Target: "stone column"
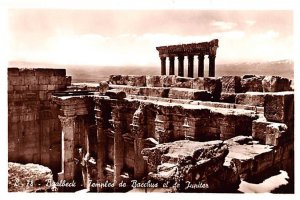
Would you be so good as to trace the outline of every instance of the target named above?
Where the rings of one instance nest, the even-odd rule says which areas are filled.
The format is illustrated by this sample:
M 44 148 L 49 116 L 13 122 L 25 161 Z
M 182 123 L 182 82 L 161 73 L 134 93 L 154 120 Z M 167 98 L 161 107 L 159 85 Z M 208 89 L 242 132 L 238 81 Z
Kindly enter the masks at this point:
M 100 117 L 96 117 L 97 133 L 97 173 L 98 171 L 97 178 L 97 183 L 102 184 L 100 183 L 104 183 L 106 179 L 105 172 L 105 162 L 107 149 L 105 148 L 106 146 L 106 137 L 104 133 L 104 127 L 103 122 L 102 111 L 98 110 L 96 111 L 98 116 L 102 116 Z M 99 192 L 103 191 L 103 188 L 99 187 L 97 187 L 97 191 Z
M 215 77 L 215 60 L 216 56 L 214 55 L 209 55 L 209 77 Z
M 160 57 L 161 61 L 161 75 L 166 75 L 166 57 Z
M 134 161 L 135 159 L 134 170 L 134 178 L 138 180 L 142 178 L 144 176 L 145 170 L 145 166 L 142 154 L 141 153 L 141 152 L 144 148 L 144 117 L 145 109 L 144 105 L 140 105 L 139 107 L 134 114 L 131 126 L 131 132 L 133 133 L 134 137 L 134 150 L 135 154 Z
M 200 55 L 202 54 L 198 55 L 198 77 L 204 77 L 204 55 Z
M 122 135 L 121 121 L 114 121 L 115 130 L 114 141 L 114 178 L 115 190 L 118 190 L 118 186 L 121 181 L 122 180 L 121 175 L 123 169 L 124 163 L 124 141 Z
M 63 151 L 62 152 L 62 163 L 62 173 L 59 174 L 59 180 L 65 180 L 71 183 L 74 179 L 75 167 L 74 157 L 75 149 L 75 143 L 74 139 L 75 131 L 75 116 L 70 117 L 60 116 L 59 116 L 62 126 L 63 137 L 62 146 Z
M 122 180 L 121 174 L 123 169 L 124 163 L 124 141 L 122 135 L 122 127 L 121 114 L 121 110 L 117 107 L 113 109 L 113 111 L 112 116 L 114 128 L 114 174 L 114 179 L 115 191 L 118 191 L 119 187 L 118 188 L 119 184 Z
M 178 76 L 184 76 L 184 56 L 178 56 L 178 63 L 179 61 L 178 68 Z
M 193 64 L 194 60 L 194 56 L 193 55 L 189 55 L 188 58 L 188 77 L 189 77 L 193 78 L 194 72 L 194 62 Z
M 170 63 L 169 70 L 169 75 L 174 75 L 175 73 L 174 60 L 174 56 L 170 56 L 169 59 Z
M 145 165 L 142 154 L 141 153 L 144 148 L 144 139 L 140 137 L 135 137 L 134 143 L 135 157 L 134 174 L 134 178 L 139 180 L 140 179 L 145 175 Z

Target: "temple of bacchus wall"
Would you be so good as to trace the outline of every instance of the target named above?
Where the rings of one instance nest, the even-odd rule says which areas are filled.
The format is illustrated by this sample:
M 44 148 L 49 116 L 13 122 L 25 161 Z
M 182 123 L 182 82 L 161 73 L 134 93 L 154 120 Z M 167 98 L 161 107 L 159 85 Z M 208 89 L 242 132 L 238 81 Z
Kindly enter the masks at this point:
M 28 69 L 8 68 L 8 147 L 9 161 L 13 161 L 23 163 L 30 163 L 28 162 L 39 163 L 48 166 L 55 172 L 59 172 L 61 168 L 60 164 L 61 160 L 61 125 L 58 118 L 59 112 L 59 107 L 51 102 L 53 91 L 65 90 L 71 83 L 71 77 L 66 77 L 66 69 Z

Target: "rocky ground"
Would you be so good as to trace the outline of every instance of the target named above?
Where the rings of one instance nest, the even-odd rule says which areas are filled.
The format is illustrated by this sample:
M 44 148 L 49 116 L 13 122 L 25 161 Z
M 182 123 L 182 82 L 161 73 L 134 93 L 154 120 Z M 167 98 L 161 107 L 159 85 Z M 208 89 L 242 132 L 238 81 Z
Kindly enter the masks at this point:
M 147 161 L 150 171 L 148 178 L 159 183 L 163 188 L 165 183 L 169 183 L 168 188 L 172 188 L 171 192 L 237 192 L 240 187 L 240 192 L 271 192 L 282 185 L 288 185 L 289 173 L 281 171 L 281 175 L 273 175 L 261 177 L 266 171 L 277 170 L 276 166 L 282 167 L 279 163 L 286 162 L 284 154 L 280 154 L 280 159 L 276 159 L 276 153 L 280 150 L 275 147 L 268 145 L 258 144 L 258 141 L 253 140 L 251 136 L 238 136 L 225 141 L 218 140 L 206 142 L 200 142 L 185 140 L 168 143 L 160 144 L 152 148 L 147 148 L 142 151 L 145 160 Z M 257 178 L 262 177 L 262 180 L 252 184 L 253 176 Z
M 8 165 L 8 191 L 11 192 L 43 192 L 52 191 L 51 184 L 49 184 L 50 181 L 53 182 L 53 178 L 52 171 L 48 168 L 44 166 L 30 163 L 25 165 L 17 163 L 9 162 Z

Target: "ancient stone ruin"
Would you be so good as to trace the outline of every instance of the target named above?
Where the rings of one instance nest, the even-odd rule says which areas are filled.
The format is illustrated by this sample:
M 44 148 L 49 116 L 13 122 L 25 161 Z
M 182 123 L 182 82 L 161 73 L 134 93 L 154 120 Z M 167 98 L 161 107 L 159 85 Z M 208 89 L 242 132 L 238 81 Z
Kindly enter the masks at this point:
M 236 192 L 241 181 L 251 181 L 271 176 L 273 171 L 286 170 L 293 181 L 294 163 L 294 93 L 290 87 L 291 80 L 276 76 L 262 76 L 254 75 L 214 77 L 214 62 L 212 60 L 210 77 L 203 77 L 203 73 L 194 79 L 192 73 L 187 77 L 172 75 L 141 76 L 131 75 L 111 75 L 107 81 L 103 81 L 96 85 L 71 85 L 71 78 L 66 75 L 66 70 L 54 69 L 28 69 L 8 68 L 8 141 L 9 151 L 8 160 L 12 162 L 41 164 L 50 168 L 56 182 L 76 183 L 74 187 L 65 185 L 58 187 L 58 191 L 74 191 L 82 189 L 93 192 L 132 191 L 153 191 L 158 190 L 166 192 Z M 157 48 L 161 57 L 180 55 L 179 52 L 185 52 L 189 55 L 200 53 L 214 55 L 218 44 L 215 40 L 207 43 L 161 47 Z M 162 60 L 162 75 L 165 67 Z M 192 45 L 194 50 L 188 51 Z M 170 61 L 170 69 L 174 66 Z M 214 49 L 212 53 L 210 47 Z
M 187 56 L 188 58 L 188 77 L 194 77 L 194 56 L 198 55 L 198 77 L 204 77 L 204 61 L 205 55 L 209 55 L 209 77 L 215 77 L 215 65 L 216 51 L 218 47 L 218 39 L 214 39 L 213 41 L 207 42 L 177 45 L 165 46 L 155 48 L 159 51 L 159 55 L 161 60 L 161 75 L 166 75 L 166 58 L 169 57 L 169 74 L 174 76 L 175 72 L 174 61 L 175 57 L 178 57 L 178 76 L 184 76 L 184 57 Z

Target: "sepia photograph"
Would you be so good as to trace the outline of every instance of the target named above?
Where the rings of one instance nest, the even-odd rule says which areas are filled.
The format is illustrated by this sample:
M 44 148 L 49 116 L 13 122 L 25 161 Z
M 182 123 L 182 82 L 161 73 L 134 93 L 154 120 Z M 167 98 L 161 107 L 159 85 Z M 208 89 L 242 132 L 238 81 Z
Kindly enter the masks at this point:
M 164 9 L 111 9 L 25 8 L 21 7 L 7 9 L 8 48 L 7 83 L 7 111 L 8 193 L 22 192 L 27 193 L 222 193 L 229 194 L 258 193 L 295 194 L 294 115 L 294 11 L 286 9 Z

